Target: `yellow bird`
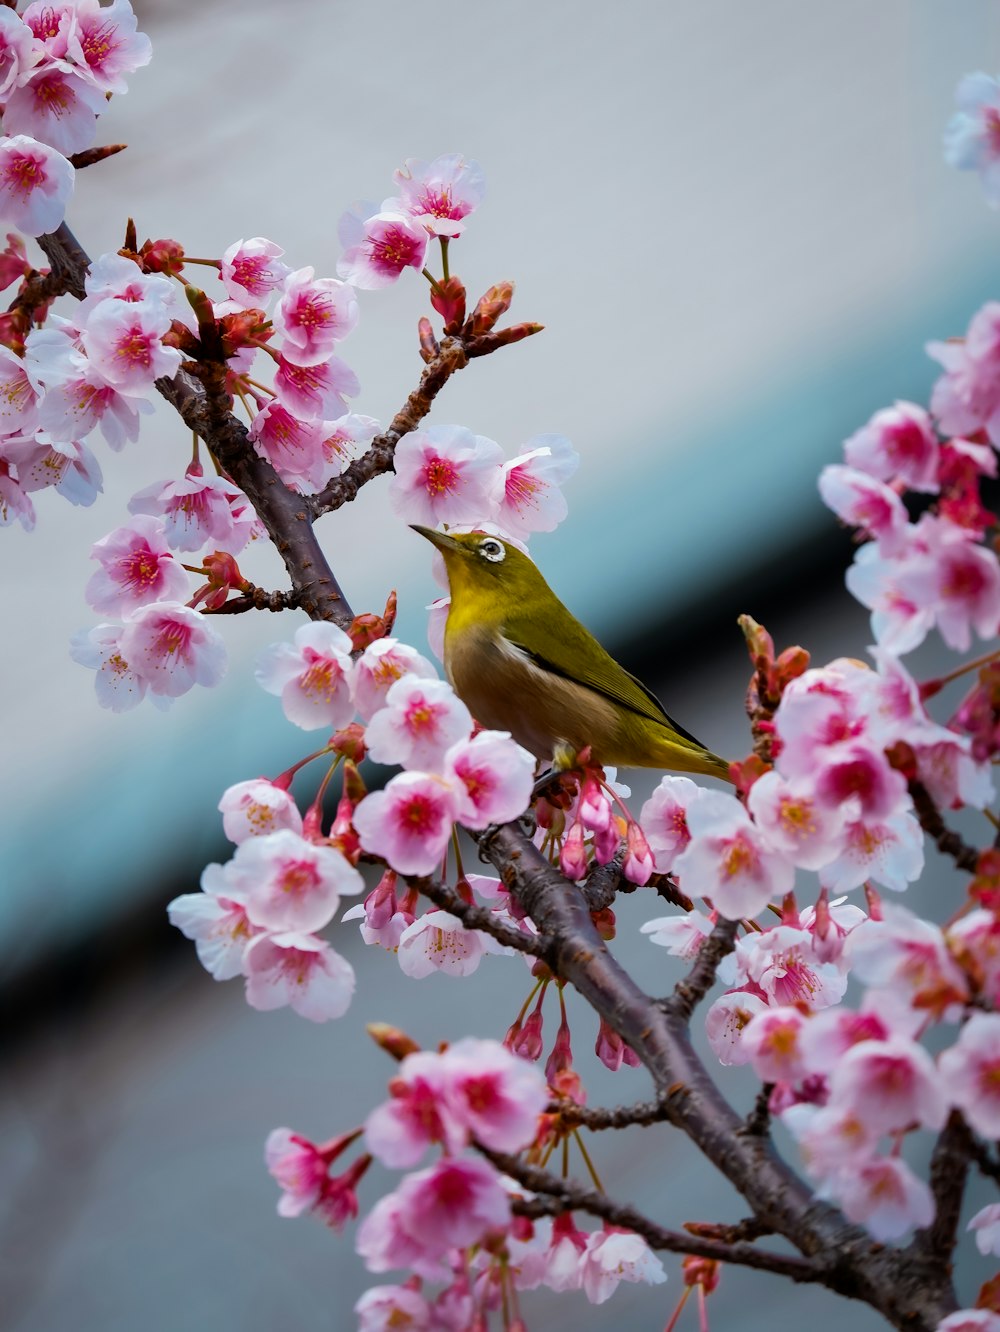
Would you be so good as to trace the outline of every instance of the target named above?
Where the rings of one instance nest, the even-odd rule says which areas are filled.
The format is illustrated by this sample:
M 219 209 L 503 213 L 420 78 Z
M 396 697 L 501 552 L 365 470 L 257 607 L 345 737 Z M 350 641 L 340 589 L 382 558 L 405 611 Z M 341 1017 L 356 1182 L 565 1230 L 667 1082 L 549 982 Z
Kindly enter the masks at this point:
M 444 638 L 444 663 L 449 682 L 483 727 L 510 731 L 515 740 L 542 760 L 555 760 L 590 745 L 595 763 L 625 767 L 646 767 L 710 775 L 729 780 L 729 766 L 670 718 L 652 692 L 619 665 L 553 593 L 535 564 L 514 545 L 482 532 L 450 534 L 415 525 L 413 529 L 433 543 L 443 554 L 450 586 L 451 602 Z

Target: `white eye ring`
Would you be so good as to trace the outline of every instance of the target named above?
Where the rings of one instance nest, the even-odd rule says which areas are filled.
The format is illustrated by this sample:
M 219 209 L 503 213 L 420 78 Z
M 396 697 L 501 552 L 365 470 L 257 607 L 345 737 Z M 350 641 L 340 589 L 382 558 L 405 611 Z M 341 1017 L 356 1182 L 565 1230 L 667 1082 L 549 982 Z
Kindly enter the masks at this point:
M 505 559 L 506 551 L 502 543 L 492 538 L 488 538 L 479 544 L 479 552 L 486 560 L 497 563 L 501 562 Z

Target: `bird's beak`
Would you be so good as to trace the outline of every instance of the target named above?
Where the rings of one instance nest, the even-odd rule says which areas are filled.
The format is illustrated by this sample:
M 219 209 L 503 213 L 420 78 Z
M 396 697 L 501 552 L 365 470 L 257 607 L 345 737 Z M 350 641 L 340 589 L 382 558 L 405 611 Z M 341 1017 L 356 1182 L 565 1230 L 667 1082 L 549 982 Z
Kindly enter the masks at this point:
M 464 548 L 452 537 L 445 533 L 424 526 L 412 524 L 411 529 L 423 536 L 439 549 L 443 551 L 449 550 L 460 551 Z

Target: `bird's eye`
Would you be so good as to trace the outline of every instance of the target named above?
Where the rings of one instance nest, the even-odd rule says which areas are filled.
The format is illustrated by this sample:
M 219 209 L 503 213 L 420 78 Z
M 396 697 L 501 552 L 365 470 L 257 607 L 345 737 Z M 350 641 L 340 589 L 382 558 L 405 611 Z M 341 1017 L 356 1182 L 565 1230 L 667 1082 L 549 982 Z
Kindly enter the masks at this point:
M 502 543 L 494 539 L 486 539 L 479 544 L 479 552 L 483 557 L 489 561 L 498 563 L 503 561 L 506 554 L 506 550 Z

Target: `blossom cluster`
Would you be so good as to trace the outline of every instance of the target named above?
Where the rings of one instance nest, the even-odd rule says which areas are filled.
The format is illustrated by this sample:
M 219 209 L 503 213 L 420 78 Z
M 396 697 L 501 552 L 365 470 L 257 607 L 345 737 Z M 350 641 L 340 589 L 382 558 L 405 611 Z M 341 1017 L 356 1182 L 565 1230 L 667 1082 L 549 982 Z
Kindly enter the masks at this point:
M 403 1285 L 379 1285 L 364 1293 L 356 1307 L 361 1330 L 399 1326 L 465 1328 L 529 1290 L 544 1286 L 556 1291 L 581 1290 L 594 1304 L 607 1300 L 622 1280 L 658 1283 L 666 1279 L 661 1265 L 638 1234 L 609 1225 L 589 1233 L 579 1230 L 570 1213 L 536 1222 L 512 1213 L 511 1202 L 525 1192 L 488 1162 L 465 1153 L 472 1142 L 495 1152 L 516 1153 L 532 1146 L 543 1131 L 549 1090 L 537 1069 L 492 1041 L 467 1038 L 437 1053 L 417 1051 L 407 1054 L 390 1084 L 390 1099 L 370 1112 L 363 1129 L 368 1152 L 393 1170 L 417 1166 L 430 1146 L 443 1151 L 436 1163 L 406 1175 L 397 1187 L 373 1206 L 357 1231 L 357 1248 L 372 1273 L 405 1269 L 415 1274 Z M 358 1168 L 331 1179 L 328 1166 L 354 1134 L 320 1146 L 283 1128 L 270 1134 L 266 1154 L 269 1168 L 284 1191 L 277 1207 L 283 1216 L 294 1216 L 308 1210 L 337 1228 L 358 1209 L 353 1190 Z M 444 1283 L 443 1289 L 431 1297 L 424 1282 Z
M 0 11 L 0 100 L 3 134 L 0 140 L 0 221 L 32 236 L 54 231 L 62 221 L 73 190 L 75 171 L 70 158 L 93 147 L 97 133 L 97 121 L 110 95 L 127 92 L 127 76 L 151 60 L 150 38 L 139 32 L 130 0 L 115 0 L 104 6 L 97 0 L 33 0 L 19 16 L 11 6 Z

